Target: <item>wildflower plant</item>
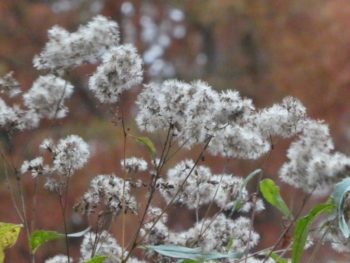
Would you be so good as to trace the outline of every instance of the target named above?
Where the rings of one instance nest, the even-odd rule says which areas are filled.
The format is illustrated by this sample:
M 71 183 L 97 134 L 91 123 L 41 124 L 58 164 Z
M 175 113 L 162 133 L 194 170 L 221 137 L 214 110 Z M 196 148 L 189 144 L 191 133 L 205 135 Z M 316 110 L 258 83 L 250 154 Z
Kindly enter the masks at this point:
M 114 21 L 102 16 L 96 16 L 91 22 L 79 27 L 76 32 L 71 33 L 56 25 L 48 31 L 48 41 L 41 53 L 35 56 L 33 61 L 34 67 L 46 73 L 34 81 L 30 90 L 23 91 L 11 72 L 0 79 L 1 94 L 5 96 L 0 101 L 0 126 L 9 135 L 38 127 L 43 119 L 57 120 L 66 117 L 69 112 L 66 102 L 73 96 L 75 87 L 64 78 L 70 70 L 83 64 L 98 64 L 96 71 L 88 78 L 88 88 L 96 98 L 96 103 L 102 103 L 113 109 L 123 110 L 122 94 L 136 87 L 143 87 L 136 100 L 137 111 L 134 117 L 139 130 L 131 131 L 125 127 L 125 120 L 121 117 L 124 146 L 127 147 L 127 139 L 132 138 L 144 145 L 149 153 L 149 157 L 125 156 L 121 159 L 122 174 L 109 173 L 96 175 L 74 207 L 67 207 L 70 179 L 88 163 L 91 153 L 90 144 L 78 135 L 66 135 L 57 141 L 47 138 L 39 146 L 42 155 L 26 161 L 13 170 L 20 186 L 10 190 L 24 196 L 20 185 L 22 176 L 44 179 L 44 188 L 58 196 L 65 232 L 61 234 L 54 229 L 44 230 L 33 229 L 27 214 L 26 200 L 22 198 L 13 204 L 31 245 L 27 261 L 36 262 L 35 251 L 46 242 L 57 239 L 65 239 L 65 253 L 46 259 L 46 263 L 81 262 L 129 263 L 138 262 L 244 262 L 249 263 L 300 262 L 303 250 L 314 243 L 327 242 L 338 251 L 350 251 L 349 230 L 349 183 L 346 179 L 350 165 L 350 157 L 336 151 L 325 122 L 309 118 L 305 108 L 297 98 L 287 97 L 279 103 L 267 108 L 257 109 L 251 99 L 242 97 L 236 90 L 216 91 L 207 83 L 197 80 L 188 83 L 174 79 L 159 82 L 143 83 L 143 62 L 134 46 L 120 43 L 119 26 Z M 307 197 L 299 212 L 292 214 L 279 191 L 279 187 L 259 169 L 248 176 L 233 174 L 223 168 L 221 172 L 215 172 L 203 162 L 204 155 L 221 156 L 228 159 L 255 160 L 267 155 L 273 148 L 271 137 L 294 140 L 287 151 L 287 162 L 280 168 L 279 177 L 283 182 L 305 192 Z M 287 221 L 287 225 L 273 246 L 265 249 L 255 249 L 263 237 L 254 228 L 255 214 L 264 213 L 266 201 L 280 210 Z M 167 211 L 175 206 L 179 209 L 188 209 L 195 214 L 196 220 L 190 228 L 180 231 L 169 228 Z M 68 233 L 66 214 L 72 208 L 86 218 L 90 224 L 83 232 Z M 328 194 L 334 191 L 328 203 L 316 205 L 306 217 L 301 217 L 301 211 L 312 194 Z M 70 252 L 70 238 L 81 239 L 80 257 L 74 258 Z M 109 231 L 116 218 L 122 218 L 121 237 L 120 241 Z M 139 136 L 140 132 L 155 133 L 163 139 L 163 145 L 156 145 L 147 137 Z M 139 218 L 131 233 L 125 233 L 127 216 Z M 294 229 L 293 240 L 281 249 L 280 244 L 284 235 Z M 317 231 L 310 231 L 311 225 L 320 214 L 327 214 L 320 224 L 315 224 Z M 260 191 L 249 192 L 246 185 L 255 180 L 260 187 Z M 0 256 L 8 246 L 3 234 L 0 238 Z M 198 150 L 191 157 L 181 158 L 182 153 L 194 148 Z M 147 188 L 147 195 L 140 198 L 135 194 L 139 188 Z M 11 103 L 13 97 L 22 98 L 22 104 Z M 163 199 L 165 205 L 158 207 L 157 195 Z M 136 256 L 135 251 L 141 249 L 142 258 Z M 131 238 L 129 243 L 124 242 L 126 234 Z M 0 233 L 7 230 L 0 225 Z M 174 156 L 180 161 L 173 164 Z

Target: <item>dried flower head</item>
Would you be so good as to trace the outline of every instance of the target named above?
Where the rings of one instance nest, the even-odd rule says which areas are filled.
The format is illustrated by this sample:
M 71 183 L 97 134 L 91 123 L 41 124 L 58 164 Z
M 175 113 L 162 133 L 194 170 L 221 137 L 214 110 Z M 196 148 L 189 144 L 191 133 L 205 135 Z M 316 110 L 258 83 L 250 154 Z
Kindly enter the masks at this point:
M 42 117 L 45 117 L 50 119 L 61 118 L 65 117 L 67 113 L 68 109 L 64 105 L 64 101 L 72 95 L 73 91 L 73 86 L 68 82 L 60 78 L 53 75 L 47 75 L 45 76 L 40 76 L 33 84 L 30 90 L 23 95 L 24 103 L 27 108 L 32 110 Z
M 196 81 L 189 84 L 176 80 L 165 80 L 162 84 L 152 83 L 146 86 L 144 90 L 138 95 L 137 103 L 139 107 L 139 111 L 136 120 L 138 125 L 141 130 L 145 130 L 151 132 L 165 128 L 172 127 L 172 132 L 180 141 L 185 142 L 187 147 L 190 147 L 192 144 L 205 141 L 212 133 L 213 125 L 212 115 L 215 112 L 219 102 L 219 96 L 212 88 L 202 81 Z
M 219 214 L 216 218 L 205 219 L 198 222 L 191 228 L 186 231 L 179 233 L 171 233 L 169 240 L 183 246 L 194 247 L 200 247 L 205 251 L 218 251 L 225 252 L 225 249 L 229 243 L 232 243 L 231 251 L 242 252 L 255 246 L 256 246 L 259 240 L 259 235 L 253 230 L 251 230 L 251 223 L 250 219 L 244 217 L 240 217 L 234 220 L 227 218 L 223 214 Z
M 22 174 L 27 173 L 25 172 L 30 172 L 34 178 L 38 176 L 43 175 L 45 174 L 45 170 L 47 170 L 49 169 L 47 165 L 46 167 L 43 162 L 44 162 L 43 157 L 40 156 L 30 161 L 24 161 L 22 165 L 20 170 Z
M 23 110 L 16 105 L 8 106 L 5 101 L 0 98 L 0 127 L 5 130 L 11 134 L 15 132 L 33 128 L 37 127 L 40 121 L 40 117 L 37 113 L 32 110 Z
M 120 161 L 122 168 L 128 172 L 129 173 L 134 173 L 146 171 L 148 167 L 148 164 L 144 159 L 135 157 L 131 157 Z
M 0 93 L 3 93 L 7 95 L 12 98 L 20 94 L 21 93 L 21 89 L 20 85 L 16 79 L 13 76 L 14 73 L 11 71 L 1 78 L 0 79 Z
M 117 102 L 122 92 L 131 88 L 136 85 L 140 84 L 142 81 L 142 62 L 136 50 L 133 46 L 128 44 L 112 48 L 112 49 L 103 56 L 103 63 L 98 67 L 96 71 L 91 77 L 89 81 L 89 88 L 95 95 L 100 102 L 105 103 L 112 103 Z
M 309 120 L 304 123 L 304 128 L 299 138 L 290 145 L 287 155 L 289 161 L 284 164 L 280 170 L 280 178 L 287 183 L 297 188 L 300 188 L 309 193 L 315 192 L 318 193 L 326 193 L 330 186 L 331 186 L 345 176 L 350 169 L 350 158 L 340 153 L 333 153 L 334 146 L 330 136 L 328 126 L 321 122 Z
M 68 261 L 68 256 L 64 255 L 57 255 L 53 257 L 46 260 L 45 259 L 45 263 L 69 263 L 67 262 L 72 263 L 73 261 L 73 260 L 71 257 Z
M 102 231 L 101 233 L 97 234 L 90 232 L 84 235 L 84 238 L 80 248 L 80 252 L 81 254 L 79 262 L 84 263 L 91 259 L 91 255 L 100 256 L 107 256 L 107 258 L 102 262 L 107 263 L 121 263 L 123 256 L 123 250 L 117 242 L 115 238 L 113 238 L 111 234 L 106 231 Z M 140 261 L 135 258 L 129 258 L 126 263 L 144 263 L 144 261 Z M 128 252 L 124 250 L 124 258 Z
M 113 175 L 98 175 L 91 181 L 89 190 L 84 194 L 80 202 L 76 205 L 76 209 L 83 213 L 88 214 L 93 213 L 99 205 L 103 205 L 105 210 L 114 214 L 118 214 L 124 209 L 125 212 L 131 211 L 133 213 L 137 213 L 137 204 L 136 200 L 130 193 L 130 183 L 123 180 L 124 179 L 119 178 L 112 174 Z
M 60 173 L 69 176 L 73 174 L 77 170 L 82 168 L 87 162 L 90 156 L 89 146 L 83 139 L 76 135 L 70 135 L 65 138 L 60 140 L 57 144 L 53 150 L 54 157 L 53 164 L 53 168 Z
M 64 29 L 58 26 L 55 26 L 49 30 L 48 35 L 49 39 L 43 51 L 33 59 L 33 63 L 35 68 L 42 70 L 47 69 L 53 71 L 58 71 L 77 66 L 86 63 L 96 63 L 106 51 L 119 44 L 119 29 L 117 23 L 100 15 L 95 17 L 86 25 L 80 27 L 75 33 L 70 33 Z

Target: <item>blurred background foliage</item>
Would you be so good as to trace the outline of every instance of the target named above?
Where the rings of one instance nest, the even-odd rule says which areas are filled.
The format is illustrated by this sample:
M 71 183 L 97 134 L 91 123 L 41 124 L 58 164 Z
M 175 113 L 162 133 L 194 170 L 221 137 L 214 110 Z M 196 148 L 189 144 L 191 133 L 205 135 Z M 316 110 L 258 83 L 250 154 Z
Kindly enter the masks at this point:
M 47 29 L 57 24 L 74 32 L 80 24 L 85 23 L 100 12 L 118 22 L 121 30 L 122 42 L 132 43 L 137 47 L 145 62 L 145 81 L 159 81 L 172 77 L 189 81 L 201 78 L 218 90 L 237 89 L 244 96 L 251 97 L 258 107 L 266 107 L 288 95 L 298 97 L 307 108 L 310 116 L 328 122 L 337 148 L 344 153 L 350 154 L 350 105 L 349 101 L 350 88 L 350 2 L 346 0 L 296 0 L 292 1 L 274 0 L 194 0 L 188 1 L 138 0 L 133 1 L 109 0 L 0 0 L 0 76 L 12 70 L 25 91 L 39 74 L 32 66 L 32 59 L 43 47 L 47 40 Z M 3 149 L 17 168 L 23 160 L 33 158 L 38 152 L 38 145 L 47 136 L 55 138 L 71 133 L 79 134 L 90 143 L 93 153 L 89 166 L 73 180 L 74 194 L 69 202 L 73 205 L 79 195 L 85 191 L 91 178 L 100 173 L 120 172 L 120 159 L 122 155 L 122 134 L 116 110 L 98 104 L 87 90 L 87 76 L 93 72 L 95 66 L 88 65 L 75 69 L 68 76 L 76 88 L 76 94 L 69 103 L 70 113 L 69 117 L 56 123 L 46 122 L 37 129 L 9 138 L 2 134 Z M 290 142 L 276 140 L 274 149 L 269 156 L 256 162 L 229 161 L 207 156 L 205 164 L 211 166 L 215 172 L 221 172 L 223 165 L 228 171 L 244 175 L 254 169 L 262 167 L 268 176 L 276 178 L 277 170 L 285 160 L 285 152 Z M 55 203 L 55 197 L 38 189 L 39 200 L 36 225 L 41 228 L 60 230 L 60 215 L 50 202 Z M 283 226 L 280 215 L 269 208 L 267 213 L 258 217 L 256 223 L 263 238 L 260 247 L 264 247 L 273 244 Z M 4 180 L 5 167 L 2 161 L 0 192 L 0 221 L 18 222 L 11 204 L 7 186 Z M 172 211 L 168 222 L 176 229 L 190 226 L 193 215 L 189 213 L 179 214 Z M 8 251 L 8 262 L 26 262 L 27 253 L 23 235 L 21 245 Z M 132 117 L 136 109 L 130 106 L 139 90 L 123 95 L 124 116 Z M 39 262 L 50 255 L 64 251 L 63 244 L 54 241 L 50 248 L 39 250 Z M 282 192 L 291 205 L 302 201 L 300 194 L 283 185 Z M 72 230 L 79 230 L 87 223 L 72 211 L 70 223 Z M 126 154 L 140 156 L 146 153 L 144 149 L 130 140 Z M 32 197 L 34 189 L 30 178 L 24 178 L 28 201 Z M 317 262 L 328 262 L 329 252 L 323 249 Z M 131 118 L 126 124 L 132 133 L 140 134 Z M 128 228 L 131 232 L 136 219 L 131 219 Z M 150 136 L 160 145 L 162 139 Z M 140 191 L 139 196 L 144 199 L 144 192 Z M 120 228 L 116 226 L 114 230 L 117 235 Z M 190 152 L 181 157 L 192 156 Z

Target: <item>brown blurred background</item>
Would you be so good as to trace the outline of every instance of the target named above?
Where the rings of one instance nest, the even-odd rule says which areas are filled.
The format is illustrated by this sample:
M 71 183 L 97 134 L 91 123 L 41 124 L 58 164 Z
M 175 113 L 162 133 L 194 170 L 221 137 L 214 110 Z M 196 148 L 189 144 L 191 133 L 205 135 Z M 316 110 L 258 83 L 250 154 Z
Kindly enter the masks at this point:
M 32 59 L 43 47 L 47 40 L 47 29 L 57 24 L 71 31 L 75 31 L 79 25 L 87 22 L 95 15 L 101 13 L 120 23 L 122 42 L 135 44 L 145 62 L 145 81 L 157 81 L 174 77 L 185 80 L 203 79 L 217 90 L 236 89 L 244 96 L 252 98 L 258 107 L 267 107 L 289 95 L 299 98 L 307 108 L 311 117 L 329 122 L 331 132 L 338 150 L 349 154 L 350 136 L 350 104 L 348 100 L 350 93 L 350 2 L 346 0 L 296 0 L 292 1 L 272 0 L 219 0 L 164 1 L 80 0 L 0 0 L 0 76 L 12 70 L 25 91 L 40 73 L 32 68 Z M 88 166 L 74 178 L 69 202 L 72 206 L 86 189 L 92 177 L 98 174 L 113 172 L 120 175 L 120 159 L 122 155 L 122 138 L 121 127 L 110 121 L 115 112 L 97 103 L 87 88 L 87 77 L 96 66 L 84 66 L 71 72 L 70 81 L 76 86 L 75 97 L 69 101 L 70 115 L 57 123 L 45 122 L 37 129 L 19 134 L 10 139 L 2 133 L 1 142 L 4 150 L 16 167 L 20 167 L 23 160 L 35 157 L 38 153 L 38 146 L 45 137 L 59 138 L 68 134 L 78 134 L 91 144 L 93 155 Z M 274 149 L 268 159 L 264 158 L 255 162 L 228 161 L 208 156 L 204 164 L 211 166 L 215 172 L 222 172 L 223 165 L 230 171 L 244 176 L 254 169 L 264 167 L 265 175 L 277 179 L 278 169 L 285 160 L 285 152 L 290 142 L 274 139 Z M 39 200 L 35 218 L 37 228 L 63 231 L 62 221 L 58 207 L 57 197 L 44 191 L 39 181 Z M 256 226 L 262 237 L 260 248 L 272 245 L 282 228 L 281 216 L 268 206 L 267 211 L 257 217 Z M 13 209 L 4 175 L 4 165 L 1 161 L 0 180 L 0 222 L 20 222 Z M 194 215 L 188 211 L 182 214 L 175 213 L 176 207 L 169 214 L 169 225 L 178 230 L 191 226 Z M 20 243 L 8 250 L 6 262 L 28 262 L 24 233 L 22 233 Z M 53 242 L 38 250 L 38 263 L 52 255 L 65 252 L 61 242 Z M 298 207 L 301 201 L 302 194 L 282 184 L 282 194 L 291 205 Z M 78 231 L 87 226 L 85 220 L 71 211 L 69 217 L 70 231 Z M 124 95 L 123 105 L 129 108 L 128 113 L 131 118 L 135 111 L 132 102 L 139 90 Z M 23 178 L 29 211 L 34 188 L 32 178 Z M 127 155 L 141 156 L 146 153 L 142 147 L 131 140 L 128 144 Z M 342 256 L 323 248 L 315 262 L 328 262 L 330 258 Z M 140 134 L 130 117 L 127 125 L 134 134 Z M 127 230 L 132 232 L 135 228 L 135 219 L 131 218 Z M 118 220 L 113 228 L 117 236 L 121 233 Z M 80 240 L 71 242 L 78 249 Z M 139 198 L 146 198 L 141 190 Z M 183 156 L 191 157 L 191 153 L 184 153 Z M 74 255 L 79 255 L 76 248 Z M 158 143 L 156 137 L 151 137 Z

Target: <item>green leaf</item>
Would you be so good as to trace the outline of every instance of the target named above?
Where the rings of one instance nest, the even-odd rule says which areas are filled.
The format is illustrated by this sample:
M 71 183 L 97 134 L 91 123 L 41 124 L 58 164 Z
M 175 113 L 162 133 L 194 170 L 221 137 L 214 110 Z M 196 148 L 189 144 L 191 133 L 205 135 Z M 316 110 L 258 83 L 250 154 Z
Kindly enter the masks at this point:
M 347 194 L 350 190 L 350 178 L 345 178 L 340 182 L 335 185 L 335 189 L 332 195 L 334 203 L 335 204 L 337 209 L 338 221 L 339 227 L 343 235 L 346 239 L 350 237 L 350 231 L 345 219 L 344 212 L 344 200 Z
M 314 207 L 307 216 L 303 217 L 298 220 L 295 228 L 293 245 L 292 250 L 292 263 L 299 263 L 301 259 L 304 249 L 309 231 L 309 228 L 313 221 L 320 215 L 325 212 L 329 213 L 333 212 L 335 208 L 334 204 L 330 203 L 326 203 L 324 204 L 319 204 Z
M 30 245 L 33 253 L 35 253 L 38 248 L 49 241 L 51 241 L 64 238 L 65 236 L 66 235 L 55 231 L 37 230 L 32 233 L 30 237 Z M 84 230 L 79 232 L 67 234 L 68 239 L 69 238 L 75 238 L 84 236 L 86 233 L 90 231 L 91 227 L 89 227 Z
M 233 206 L 233 210 L 230 212 L 232 213 L 239 209 L 242 204 L 242 202 L 244 190 L 248 183 L 263 170 L 259 169 L 257 169 L 248 175 L 244 180 L 240 188 L 238 196 Z
M 271 253 L 271 258 L 277 263 L 288 263 L 288 259 L 286 259 L 281 257 L 275 253 Z
M 79 232 L 67 234 L 68 237 L 71 238 L 81 237 L 83 236 L 91 230 L 91 227 L 89 227 Z
M 65 236 L 64 234 L 53 231 L 37 230 L 32 233 L 30 237 L 30 242 L 31 248 L 33 253 L 35 253 L 38 248 L 49 241 L 51 241 L 64 238 Z
M 15 224 L 7 223 L 0 222 L 0 263 L 4 263 L 5 253 L 5 249 L 12 247 L 17 241 L 20 231 L 23 226 L 24 225 L 19 224 Z
M 227 244 L 225 249 L 227 250 L 225 251 L 230 251 L 234 244 L 234 238 L 232 237 L 231 236 Z
M 260 182 L 260 190 L 265 200 L 278 209 L 284 215 L 288 217 L 288 218 L 292 218 L 292 214 L 284 201 L 281 196 L 279 187 L 275 184 L 273 180 L 269 179 L 265 179 Z
M 147 137 L 136 137 L 136 141 L 146 146 L 147 149 L 153 158 L 156 156 L 156 149 L 152 141 Z
M 173 245 L 162 245 L 154 246 L 150 245 L 145 247 L 153 250 L 162 255 L 167 256 L 173 258 L 185 259 L 196 260 L 212 260 L 225 258 L 236 259 L 241 257 L 243 253 L 238 253 L 232 252 L 225 254 L 218 252 L 214 251 L 210 252 L 205 252 L 200 248 L 190 248 L 181 246 Z
M 108 260 L 108 256 L 96 256 L 87 261 L 84 263 L 103 263 L 107 258 Z

